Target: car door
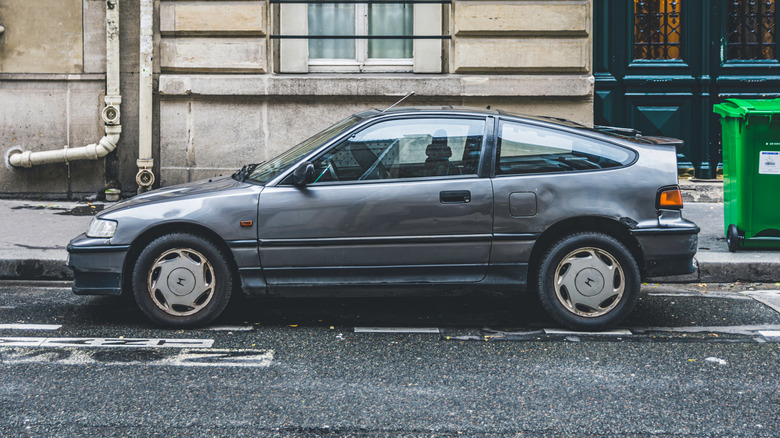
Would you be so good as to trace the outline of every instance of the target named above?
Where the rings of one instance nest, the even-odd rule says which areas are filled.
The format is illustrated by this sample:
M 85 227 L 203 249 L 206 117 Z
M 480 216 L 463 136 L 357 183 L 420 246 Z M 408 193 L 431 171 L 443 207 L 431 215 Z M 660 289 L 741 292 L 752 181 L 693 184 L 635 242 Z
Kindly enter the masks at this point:
M 406 283 L 454 283 L 477 282 L 486 275 L 490 252 L 492 228 L 492 186 L 489 178 L 479 178 L 478 171 L 484 142 L 486 122 L 484 118 L 439 117 L 385 119 L 369 125 L 313 159 L 316 181 L 303 187 L 293 185 L 290 178 L 273 187 L 266 187 L 260 195 L 258 219 L 261 263 L 269 286 Z

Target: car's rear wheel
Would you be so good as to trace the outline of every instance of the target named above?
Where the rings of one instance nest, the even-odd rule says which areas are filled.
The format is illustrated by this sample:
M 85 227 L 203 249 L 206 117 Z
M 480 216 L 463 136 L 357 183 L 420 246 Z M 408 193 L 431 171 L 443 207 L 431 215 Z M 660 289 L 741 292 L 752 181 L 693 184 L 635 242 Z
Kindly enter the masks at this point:
M 197 326 L 209 323 L 221 314 L 229 301 L 232 289 L 232 276 L 225 254 L 213 243 L 196 235 L 184 233 L 173 233 L 156 238 L 143 250 L 137 259 L 133 273 L 133 288 L 135 299 L 144 314 L 156 323 L 174 327 Z
M 545 310 L 557 321 L 566 327 L 578 330 L 602 330 L 618 324 L 632 311 L 638 297 L 641 279 L 637 263 L 628 249 L 616 239 L 606 234 L 595 232 L 584 232 L 566 236 L 555 243 L 543 255 L 537 275 L 538 295 Z

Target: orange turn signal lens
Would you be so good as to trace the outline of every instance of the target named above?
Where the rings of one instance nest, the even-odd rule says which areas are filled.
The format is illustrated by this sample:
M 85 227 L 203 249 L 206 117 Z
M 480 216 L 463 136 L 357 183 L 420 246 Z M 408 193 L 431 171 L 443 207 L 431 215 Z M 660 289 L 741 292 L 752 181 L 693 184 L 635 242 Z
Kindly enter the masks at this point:
M 249 220 L 243 220 L 245 221 L 240 221 L 241 228 L 242 227 L 250 227 L 253 225 L 253 221 Z
M 665 187 L 659 190 L 657 198 L 657 207 L 660 209 L 679 209 L 683 207 L 683 201 L 681 192 L 679 186 L 672 186 L 670 187 Z

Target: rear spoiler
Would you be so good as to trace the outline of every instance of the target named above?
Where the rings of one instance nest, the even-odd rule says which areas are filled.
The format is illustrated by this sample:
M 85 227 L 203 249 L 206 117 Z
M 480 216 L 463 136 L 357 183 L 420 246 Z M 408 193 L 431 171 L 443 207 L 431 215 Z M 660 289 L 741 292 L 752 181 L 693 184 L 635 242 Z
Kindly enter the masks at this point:
M 646 144 L 675 146 L 678 151 L 684 146 L 684 141 L 680 139 L 670 137 L 658 136 L 643 136 L 641 132 L 635 129 L 618 127 L 595 125 L 591 129 L 595 131 L 621 137 L 631 141 Z
M 668 145 L 675 146 L 676 149 L 679 150 L 684 146 L 684 141 L 680 139 L 668 137 L 654 136 L 648 136 L 646 137 L 640 136 L 636 137 L 636 141 L 648 144 L 661 145 Z

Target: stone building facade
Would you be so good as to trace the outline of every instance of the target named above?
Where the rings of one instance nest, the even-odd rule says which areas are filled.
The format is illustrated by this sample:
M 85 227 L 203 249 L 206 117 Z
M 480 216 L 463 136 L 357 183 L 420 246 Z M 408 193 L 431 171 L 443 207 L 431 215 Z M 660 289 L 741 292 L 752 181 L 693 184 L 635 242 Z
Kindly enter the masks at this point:
M 102 159 L 0 168 L 0 196 L 80 197 L 102 192 L 107 186 L 120 187 L 125 195 L 136 193 L 139 151 L 139 84 L 144 76 L 139 42 L 144 26 L 151 26 L 153 32 L 151 130 L 151 162 L 155 188 L 230 173 L 243 164 L 265 160 L 280 153 L 332 123 L 362 109 L 388 107 L 410 92 L 415 93 L 401 105 L 460 105 L 497 108 L 517 112 L 558 116 L 589 123 L 593 119 L 592 8 L 591 0 L 411 0 L 404 3 L 298 3 L 293 0 L 153 0 L 150 18 L 141 13 L 142 0 L 47 0 L 53 7 L 43 8 L 25 0 L 3 0 L 0 9 L 0 113 L 0 145 L 8 163 L 8 150 L 42 151 L 95 143 L 103 135 L 106 82 L 106 8 L 119 8 L 119 62 L 122 133 L 115 150 Z

